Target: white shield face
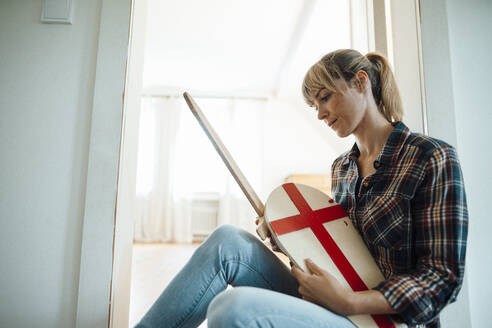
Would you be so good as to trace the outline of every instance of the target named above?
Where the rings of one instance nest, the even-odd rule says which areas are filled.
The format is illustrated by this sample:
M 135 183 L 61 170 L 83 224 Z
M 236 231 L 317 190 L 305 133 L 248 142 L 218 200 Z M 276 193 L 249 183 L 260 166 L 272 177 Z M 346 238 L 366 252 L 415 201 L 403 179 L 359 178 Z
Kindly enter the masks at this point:
M 360 235 L 342 208 L 321 191 L 305 185 L 289 183 L 278 187 L 270 194 L 265 206 L 265 218 L 272 236 L 277 244 L 292 261 L 306 272 L 305 259 L 309 258 L 319 266 L 330 273 L 346 288 L 358 290 L 371 289 L 385 279 L 380 271 Z M 348 317 L 353 323 L 360 327 L 379 327 L 370 315 L 358 315 Z M 359 278 L 351 278 L 355 275 Z

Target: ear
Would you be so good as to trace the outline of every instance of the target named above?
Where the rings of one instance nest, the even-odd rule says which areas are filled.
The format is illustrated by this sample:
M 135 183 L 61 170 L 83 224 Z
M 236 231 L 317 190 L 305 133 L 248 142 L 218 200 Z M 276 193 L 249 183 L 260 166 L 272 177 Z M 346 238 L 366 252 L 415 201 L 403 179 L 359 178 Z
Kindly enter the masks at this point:
M 366 72 L 362 70 L 360 70 L 354 75 L 353 79 L 354 85 L 357 89 L 359 92 L 363 93 L 366 89 L 367 85 L 369 81 L 369 78 Z

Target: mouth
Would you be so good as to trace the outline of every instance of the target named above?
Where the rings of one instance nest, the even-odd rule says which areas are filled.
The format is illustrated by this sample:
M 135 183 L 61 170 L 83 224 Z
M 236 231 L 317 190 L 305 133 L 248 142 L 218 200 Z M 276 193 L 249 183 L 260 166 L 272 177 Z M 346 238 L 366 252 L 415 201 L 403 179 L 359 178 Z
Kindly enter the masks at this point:
M 337 120 L 336 118 L 335 120 L 334 120 L 330 122 L 328 122 L 328 126 L 331 127 L 334 125 Z

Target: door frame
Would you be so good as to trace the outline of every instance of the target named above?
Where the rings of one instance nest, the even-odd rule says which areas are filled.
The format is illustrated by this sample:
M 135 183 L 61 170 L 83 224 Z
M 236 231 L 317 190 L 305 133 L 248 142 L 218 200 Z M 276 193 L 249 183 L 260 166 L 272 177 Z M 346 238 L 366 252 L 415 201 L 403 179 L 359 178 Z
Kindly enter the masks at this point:
M 116 226 L 116 208 L 118 196 L 123 125 L 124 111 L 123 100 L 125 92 L 130 25 L 133 0 L 101 0 L 99 35 L 97 50 L 89 150 L 88 166 L 83 224 L 77 306 L 75 327 L 108 327 L 110 322 L 112 279 Z
M 136 210 L 136 181 L 140 111 L 145 43 L 148 0 L 134 0 L 130 29 L 129 54 L 125 89 L 122 140 L 120 151 L 120 170 L 115 217 L 114 248 L 111 294 L 110 327 L 128 327 L 130 308 L 131 278 L 134 226 L 134 221 Z

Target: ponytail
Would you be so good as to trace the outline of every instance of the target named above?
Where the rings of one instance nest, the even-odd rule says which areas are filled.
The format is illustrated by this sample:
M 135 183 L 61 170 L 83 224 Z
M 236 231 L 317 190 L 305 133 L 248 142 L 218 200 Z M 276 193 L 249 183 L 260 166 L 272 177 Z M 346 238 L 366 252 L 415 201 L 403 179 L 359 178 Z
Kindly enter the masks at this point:
M 403 111 L 401 97 L 395 79 L 388 62 L 384 56 L 374 52 L 366 54 L 366 57 L 373 65 L 376 76 L 377 83 L 372 83 L 373 87 L 373 94 L 377 103 L 379 100 L 378 107 L 388 121 L 401 121 L 403 117 Z M 378 99 L 375 97 L 377 93 Z

